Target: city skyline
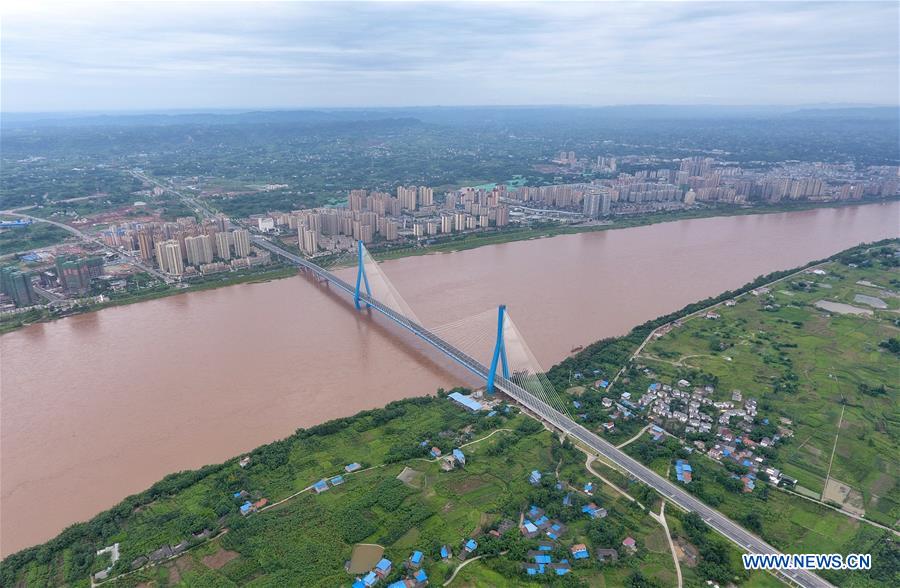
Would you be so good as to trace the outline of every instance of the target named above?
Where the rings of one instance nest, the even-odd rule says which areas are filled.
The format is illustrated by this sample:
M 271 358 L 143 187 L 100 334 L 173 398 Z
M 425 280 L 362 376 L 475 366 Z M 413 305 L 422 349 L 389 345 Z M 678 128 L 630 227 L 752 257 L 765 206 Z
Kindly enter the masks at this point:
M 208 109 L 518 105 L 718 104 L 723 105 L 898 104 L 898 4 L 886 2 L 785 2 L 518 3 L 299 3 L 154 3 L 50 5 L 33 6 L 17 2 L 3 8 L 3 112 L 106 111 Z

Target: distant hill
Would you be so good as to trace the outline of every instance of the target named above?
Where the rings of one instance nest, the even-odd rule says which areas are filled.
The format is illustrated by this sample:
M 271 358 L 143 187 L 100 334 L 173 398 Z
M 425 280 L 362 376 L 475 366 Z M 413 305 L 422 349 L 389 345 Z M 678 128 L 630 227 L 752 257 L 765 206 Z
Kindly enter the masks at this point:
M 241 124 L 277 124 L 310 125 L 328 123 L 413 118 L 429 123 L 446 124 L 469 124 L 512 123 L 578 119 L 601 120 L 698 120 L 721 119 L 772 119 L 782 117 L 810 119 L 816 118 L 870 120 L 895 119 L 900 111 L 894 107 L 846 105 L 774 106 L 663 105 L 590 106 L 549 106 L 406 107 L 402 108 L 320 109 L 229 111 L 182 111 L 139 113 L 3 113 L 0 117 L 3 128 L 46 127 L 214 125 Z

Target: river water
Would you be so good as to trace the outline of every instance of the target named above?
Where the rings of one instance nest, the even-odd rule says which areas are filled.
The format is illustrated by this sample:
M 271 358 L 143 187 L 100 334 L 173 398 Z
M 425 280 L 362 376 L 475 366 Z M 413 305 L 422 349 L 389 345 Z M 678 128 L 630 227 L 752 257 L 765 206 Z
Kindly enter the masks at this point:
M 174 471 L 214 463 L 319 422 L 463 382 L 466 376 L 384 322 L 354 311 L 346 298 L 302 276 L 181 295 L 35 325 L 0 337 L 0 553 L 7 554 L 48 539 L 73 522 L 86 519 Z M 649 226 L 510 243 L 455 253 L 399 259 L 380 266 L 426 326 L 454 321 L 506 303 L 519 328 L 545 369 L 567 355 L 574 346 L 622 333 L 644 321 L 747 282 L 766 272 L 790 268 L 863 242 L 900 235 L 900 202 L 833 209 L 679 221 Z

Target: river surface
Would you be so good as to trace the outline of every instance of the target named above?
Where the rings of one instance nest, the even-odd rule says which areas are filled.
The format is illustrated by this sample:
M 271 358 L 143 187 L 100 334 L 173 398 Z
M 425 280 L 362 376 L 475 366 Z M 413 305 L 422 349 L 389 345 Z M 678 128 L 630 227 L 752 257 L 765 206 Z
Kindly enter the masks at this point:
M 218 462 L 313 424 L 466 381 L 464 375 L 381 320 L 355 311 L 346 298 L 302 276 L 180 295 L 34 325 L 0 337 L 0 553 L 7 554 L 50 538 L 69 524 L 87 519 L 172 472 Z M 633 326 L 701 299 L 742 285 L 761 274 L 793 267 L 860 243 L 900 235 L 900 203 L 762 215 L 686 220 L 649 226 L 509 243 L 449 254 L 404 258 L 379 265 L 426 326 L 444 324 L 506 304 L 514 321 L 545 369 L 567 355 L 574 346 L 627 332 Z M 480 342 L 490 346 L 491 326 Z

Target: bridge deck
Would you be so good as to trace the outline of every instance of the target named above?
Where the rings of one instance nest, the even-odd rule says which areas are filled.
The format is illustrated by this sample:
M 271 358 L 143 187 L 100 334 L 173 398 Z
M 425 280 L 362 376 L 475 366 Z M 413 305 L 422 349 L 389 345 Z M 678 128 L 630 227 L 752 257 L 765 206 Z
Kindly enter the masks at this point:
M 540 418 L 551 424 L 565 434 L 576 439 L 600 455 L 629 473 L 633 477 L 657 491 L 662 497 L 682 509 L 699 514 L 708 525 L 746 551 L 761 554 L 778 554 L 778 550 L 684 490 L 651 470 L 597 435 L 556 410 L 526 390 L 509 380 L 498 375 L 495 379 L 495 386 Z M 488 368 L 417 323 L 408 319 L 369 296 L 362 293 L 359 298 L 369 304 L 371 308 L 431 345 L 481 380 L 487 380 Z M 252 240 L 255 244 L 308 270 L 352 296 L 356 293 L 355 288 L 323 268 L 297 255 L 287 252 L 263 238 L 254 236 Z M 810 571 L 794 570 L 783 570 L 782 578 L 803 587 L 814 588 L 826 588 L 832 585 Z

